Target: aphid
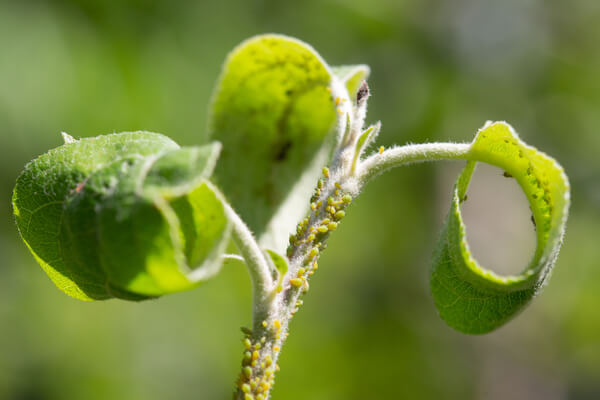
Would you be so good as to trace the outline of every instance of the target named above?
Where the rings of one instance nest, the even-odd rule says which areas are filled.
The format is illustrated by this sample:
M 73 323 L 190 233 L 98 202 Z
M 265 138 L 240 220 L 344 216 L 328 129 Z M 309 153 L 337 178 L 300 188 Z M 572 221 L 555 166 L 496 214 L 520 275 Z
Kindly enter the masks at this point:
M 266 328 L 268 325 L 266 321 L 262 321 L 262 326 Z
M 251 336 L 252 334 L 252 330 L 246 327 L 242 327 L 240 328 L 242 332 L 246 335 Z
M 342 201 L 347 204 L 348 204 L 352 202 L 352 196 L 348 194 L 347 194 L 343 196 Z
M 322 172 L 325 177 L 325 178 L 329 178 L 329 169 L 327 167 L 323 167 Z
M 341 184 L 339 182 L 335 182 L 335 184 L 334 184 L 337 189 L 342 189 Z
M 335 212 L 334 218 L 337 220 L 341 220 L 345 215 L 345 212 L 342 210 Z
M 298 278 L 293 278 L 291 279 L 290 280 L 290 284 L 297 288 L 301 287 L 303 285 L 304 281 L 302 279 Z
M 245 376 L 249 379 L 252 375 L 252 368 L 248 366 L 247 366 L 243 368 L 243 372 Z
M 321 233 L 325 233 L 328 232 L 328 227 L 326 226 L 319 226 L 317 229 L 317 231 Z
M 384 146 L 380 146 L 379 150 L 379 154 L 382 154 L 384 151 Z
M 504 177 L 508 178 L 512 178 L 513 176 L 509 173 L 505 171 L 504 170 L 503 175 Z
M 330 222 L 327 227 L 328 227 L 328 230 L 332 231 L 336 229 L 337 229 L 337 224 L 338 226 L 337 222 Z

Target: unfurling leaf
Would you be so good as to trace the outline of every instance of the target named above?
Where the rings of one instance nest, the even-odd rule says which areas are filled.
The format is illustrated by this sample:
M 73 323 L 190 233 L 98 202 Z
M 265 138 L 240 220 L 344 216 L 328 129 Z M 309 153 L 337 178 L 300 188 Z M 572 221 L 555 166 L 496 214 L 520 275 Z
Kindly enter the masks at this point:
M 222 252 L 229 239 L 230 226 L 220 195 L 206 179 L 210 176 L 221 147 L 216 143 L 201 147 L 182 148 L 163 135 L 146 132 L 132 132 L 83 139 L 67 143 L 46 153 L 29 163 L 18 179 L 13 196 L 13 205 L 19 231 L 34 256 L 55 284 L 67 294 L 82 300 L 96 300 L 114 297 L 137 300 L 192 288 L 219 270 Z
M 294 229 L 297 222 L 304 214 L 313 188 L 323 165 L 327 164 L 334 140 L 334 126 L 336 118 L 335 98 L 349 106 L 349 99 L 346 86 L 353 90 L 356 85 L 353 78 L 366 76 L 368 68 L 364 66 L 352 66 L 340 70 L 343 80 L 339 79 L 312 47 L 296 39 L 278 35 L 261 35 L 245 41 L 233 50 L 227 58 L 213 97 L 209 126 L 210 136 L 223 143 L 223 151 L 215 172 L 215 180 L 233 206 L 265 246 L 282 253 L 285 248 L 287 235 Z
M 476 334 L 488 332 L 502 325 L 521 310 L 541 289 L 549 277 L 561 246 L 569 205 L 569 184 L 562 167 L 553 159 L 522 142 L 510 126 L 501 122 L 486 125 L 479 131 L 470 148 L 467 165 L 460 175 L 455 185 L 449 214 L 434 255 L 431 284 L 434 300 L 442 318 L 452 327 L 466 333 Z M 517 181 L 522 188 L 530 204 L 536 226 L 537 246 L 532 260 L 521 274 L 513 276 L 500 276 L 480 266 L 470 253 L 466 237 L 466 229 L 461 217 L 460 204 L 466 193 L 471 176 L 478 160 L 502 168 Z

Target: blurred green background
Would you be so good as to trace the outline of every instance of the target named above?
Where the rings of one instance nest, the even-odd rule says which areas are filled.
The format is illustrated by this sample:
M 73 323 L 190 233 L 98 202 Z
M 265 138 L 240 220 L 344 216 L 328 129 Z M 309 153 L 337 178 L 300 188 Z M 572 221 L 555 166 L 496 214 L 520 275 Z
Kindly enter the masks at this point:
M 550 284 L 538 299 L 511 323 L 491 334 L 475 338 L 452 331 L 438 317 L 427 287 L 430 257 L 449 202 L 450 190 L 461 163 L 418 165 L 389 173 L 368 186 L 331 240 L 282 355 L 273 399 L 600 399 L 600 131 L 600 2 L 593 0 L 554 1 L 530 0 L 480 1 L 386 0 L 352 1 L 339 0 L 290 2 L 237 0 L 201 1 L 98 0 L 0 1 L 0 221 L 0 399 L 21 400 L 80 399 L 229 399 L 242 350 L 240 326 L 250 324 L 250 282 L 242 265 L 226 265 L 218 277 L 197 290 L 139 304 L 116 301 L 85 303 L 68 298 L 54 287 L 18 237 L 9 201 L 16 177 L 27 161 L 61 143 L 60 130 L 77 137 L 140 129 L 163 132 L 183 144 L 204 143 L 208 101 L 224 57 L 241 40 L 256 33 L 277 32 L 295 36 L 313 45 L 330 64 L 367 63 L 372 67 L 369 121 L 382 120 L 381 144 L 446 140 L 469 141 L 486 120 L 508 120 L 525 140 L 560 160 L 571 180 L 573 201 L 564 246 Z M 526 265 L 531 253 L 533 229 L 522 195 L 496 169 L 479 169 L 466 206 L 468 233 L 477 257 L 499 271 L 514 271 Z

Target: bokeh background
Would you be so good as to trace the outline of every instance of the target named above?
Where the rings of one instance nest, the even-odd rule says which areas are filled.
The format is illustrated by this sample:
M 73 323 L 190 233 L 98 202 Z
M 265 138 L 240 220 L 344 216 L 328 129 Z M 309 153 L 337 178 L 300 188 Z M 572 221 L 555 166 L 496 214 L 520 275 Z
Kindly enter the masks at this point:
M 57 290 L 35 262 L 17 235 L 9 199 L 16 177 L 27 161 L 61 143 L 61 130 L 77 137 L 140 129 L 165 133 L 184 145 L 206 142 L 207 102 L 225 54 L 241 40 L 256 33 L 277 32 L 295 36 L 312 44 L 330 64 L 367 63 L 372 67 L 369 121 L 382 120 L 381 144 L 446 140 L 469 141 L 486 120 L 509 120 L 523 139 L 559 159 L 571 179 L 573 203 L 564 246 L 548 288 L 521 315 L 493 334 L 474 337 L 456 333 L 439 320 L 427 287 L 430 257 L 449 202 L 450 190 L 461 163 L 419 165 L 392 172 L 373 182 L 353 206 L 325 253 L 304 305 L 292 323 L 292 333 L 282 355 L 273 399 L 599 399 L 600 395 L 600 7 L 599 1 L 487 0 L 251 1 L 0 0 L 0 399 L 17 400 L 83 399 L 229 399 L 242 350 L 240 326 L 250 324 L 250 283 L 242 265 L 227 265 L 218 277 L 197 290 L 139 304 L 116 301 L 86 303 L 73 300 Z M 476 257 L 498 271 L 517 271 L 526 264 L 533 250 L 533 229 L 526 204 L 516 185 L 492 168 L 480 168 L 465 206 L 468 232 Z

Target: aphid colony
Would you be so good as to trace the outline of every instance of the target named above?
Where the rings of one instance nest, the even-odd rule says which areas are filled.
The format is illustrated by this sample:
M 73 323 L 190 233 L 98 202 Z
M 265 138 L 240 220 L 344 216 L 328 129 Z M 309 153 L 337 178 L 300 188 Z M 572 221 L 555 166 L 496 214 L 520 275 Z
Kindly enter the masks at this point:
M 297 296 L 300 289 L 302 294 L 308 290 L 308 277 L 313 275 L 318 266 L 317 261 L 321 252 L 326 246 L 325 241 L 330 232 L 336 229 L 340 220 L 345 216 L 345 209 L 352 201 L 352 196 L 342 191 L 342 185 L 338 182 L 330 182 L 330 174 L 328 168 L 323 168 L 323 178 L 318 181 L 317 186 L 310 201 L 310 214 L 298 224 L 295 235 L 290 235 L 287 257 L 290 262 L 296 257 L 303 257 L 301 264 L 294 276 L 289 279 L 289 287 Z M 282 332 L 283 327 L 278 319 L 271 322 L 262 321 L 262 327 L 265 331 L 265 335 L 258 340 L 252 340 L 253 332 L 246 328 L 241 328 L 245 335 L 244 342 L 245 350 L 242 365 L 242 371 L 238 379 L 237 386 L 244 394 L 244 400 L 264 400 L 273 384 L 275 372 L 279 370 L 278 365 L 274 362 L 280 350 L 280 346 L 287 333 Z M 295 314 L 303 302 L 298 298 L 294 304 L 291 314 Z M 281 284 L 277 289 L 278 294 L 284 289 Z M 267 340 L 267 335 L 275 338 L 274 342 Z M 329 196 L 325 197 L 324 193 L 333 193 Z
M 258 341 L 253 342 L 250 338 L 252 331 L 242 329 L 246 334 L 244 341 L 245 350 L 242 362 L 242 371 L 238 379 L 237 386 L 244 394 L 244 400 L 264 400 L 274 382 L 274 373 L 279 370 L 279 366 L 273 361 L 274 356 L 271 354 L 279 352 L 280 348 L 275 346 L 269 351 L 261 357 L 261 350 L 266 343 L 266 337 L 264 336 Z M 273 322 L 273 329 L 278 337 L 281 333 L 281 323 L 277 320 Z M 267 328 L 267 323 L 263 320 L 263 327 Z
M 296 276 L 291 278 L 289 282 L 292 287 L 299 289 L 308 290 L 308 283 L 307 278 L 313 274 L 318 267 L 317 261 L 321 251 L 326 248 L 325 240 L 330 232 L 336 230 L 339 222 L 346 215 L 344 210 L 352 201 L 352 196 L 342 192 L 342 185 L 335 181 L 329 191 L 334 193 L 325 199 L 323 193 L 325 186 L 329 183 L 330 173 L 327 168 L 323 168 L 323 179 L 319 179 L 317 186 L 310 200 L 310 214 L 298 224 L 295 235 L 290 235 L 288 248 L 286 254 L 290 261 L 298 254 L 306 253 L 301 266 L 298 270 Z M 279 291 L 283 290 L 280 286 Z

